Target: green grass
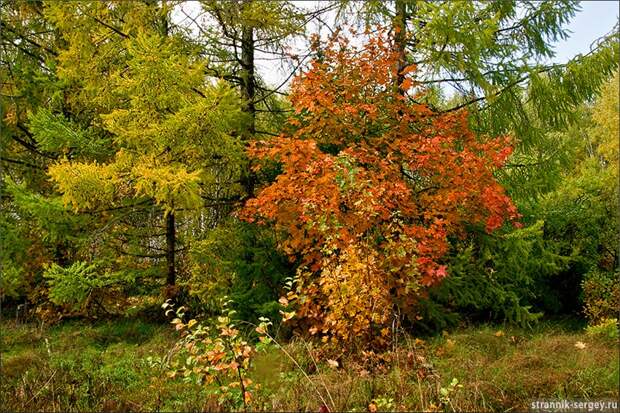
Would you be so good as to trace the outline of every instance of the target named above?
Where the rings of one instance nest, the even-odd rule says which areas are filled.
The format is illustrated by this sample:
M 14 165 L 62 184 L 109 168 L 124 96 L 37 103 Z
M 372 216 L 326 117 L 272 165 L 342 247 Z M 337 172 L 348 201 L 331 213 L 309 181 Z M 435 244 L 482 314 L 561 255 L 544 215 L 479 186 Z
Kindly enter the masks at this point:
M 512 408 L 519 410 L 528 410 L 530 399 L 543 398 L 575 398 L 584 399 L 607 398 L 617 399 L 619 380 L 618 344 L 585 335 L 582 331 L 562 331 L 551 325 L 542 325 L 532 332 L 519 329 L 504 329 L 489 326 L 457 331 L 433 343 L 433 361 L 436 367 L 447 380 L 455 376 L 464 386 L 462 390 L 456 393 L 453 402 L 465 410 L 473 410 L 477 407 L 493 410 L 505 410 Z M 579 349 L 574 345 L 579 342 L 585 343 L 585 348 Z M 450 345 L 445 344 L 450 340 Z
M 589 336 L 581 329 L 556 323 L 544 323 L 531 330 L 485 325 L 465 328 L 417 342 L 410 338 L 391 354 L 390 368 L 376 367 L 370 370 L 352 360 L 340 360 L 342 368 L 335 370 L 319 363 L 319 371 L 312 374 L 312 385 L 289 363 L 280 360 L 280 379 L 272 380 L 257 402 L 263 410 L 319 410 L 318 392 L 324 399 L 332 401 L 336 411 L 366 411 L 372 402 L 379 410 L 424 411 L 440 410 L 473 411 L 528 411 L 532 399 L 555 398 L 580 399 L 618 399 L 619 374 L 618 343 Z M 302 345 L 298 343 L 287 347 L 307 366 L 311 364 Z M 578 341 L 586 345 L 585 350 L 574 347 Z M 451 388 L 450 384 L 455 378 L 458 383 Z
M 339 359 L 340 366 L 335 370 L 322 361 L 315 365 L 305 343 L 298 341 L 287 344 L 286 349 L 308 375 L 309 381 L 293 362 L 275 348 L 256 356 L 250 377 L 262 386 L 254 395 L 251 407 L 255 410 L 283 411 L 302 410 L 318 411 L 324 401 L 334 410 L 366 411 L 371 403 L 381 410 L 483 410 L 490 411 L 527 410 L 531 399 L 545 398 L 617 399 L 619 379 L 618 345 L 616 341 L 585 334 L 583 327 L 555 322 L 540 324 L 531 330 L 485 325 L 464 328 L 420 341 L 406 336 L 395 352 L 389 353 L 389 363 L 371 366 L 352 359 Z M 125 319 L 92 323 L 71 320 L 49 328 L 33 324 L 17 325 L 10 321 L 3 321 L 0 348 L 2 355 L 1 405 L 5 411 L 183 411 L 216 409 L 205 387 L 166 378 L 165 373 L 147 363 L 148 357 L 165 355 L 174 345 L 177 336 L 170 326 Z M 577 342 L 585 343 L 585 350 L 574 347 Z M 450 387 L 454 378 L 459 384 Z
M 92 324 L 76 321 L 71 321 L 48 328 L 31 325 L 16 325 L 5 321 L 2 326 L 2 371 L 4 378 L 1 385 L 3 410 L 16 411 L 98 411 L 155 410 L 183 410 L 192 407 L 201 390 L 183 384 L 171 382 L 159 389 L 160 378 L 146 361 L 147 357 L 165 353 L 174 343 L 176 336 L 167 325 L 158 325 L 136 320 L 117 320 Z

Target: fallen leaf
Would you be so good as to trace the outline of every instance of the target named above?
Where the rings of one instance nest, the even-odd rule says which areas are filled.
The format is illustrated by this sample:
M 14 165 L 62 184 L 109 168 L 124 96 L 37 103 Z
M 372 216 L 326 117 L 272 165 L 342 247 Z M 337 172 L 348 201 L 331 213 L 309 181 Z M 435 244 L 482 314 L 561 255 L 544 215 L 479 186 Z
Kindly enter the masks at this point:
M 586 348 L 586 344 L 580 341 L 577 341 L 574 346 L 578 349 L 582 350 Z

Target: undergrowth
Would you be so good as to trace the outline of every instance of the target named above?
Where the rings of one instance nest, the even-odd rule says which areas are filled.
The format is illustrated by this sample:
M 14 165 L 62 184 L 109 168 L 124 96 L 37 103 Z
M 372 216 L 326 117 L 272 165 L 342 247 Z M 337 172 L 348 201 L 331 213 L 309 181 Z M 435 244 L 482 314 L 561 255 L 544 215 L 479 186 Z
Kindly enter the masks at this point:
M 619 379 L 617 340 L 604 339 L 583 329 L 550 322 L 539 324 L 535 329 L 505 328 L 495 325 L 470 326 L 423 339 L 403 336 L 400 343 L 377 363 L 361 363 L 356 359 L 321 360 L 314 358 L 312 343 L 294 339 L 280 349 L 274 344 L 256 353 L 247 375 L 257 386 L 247 409 L 254 411 L 362 411 L 489 411 L 526 410 L 533 399 L 550 398 L 617 399 Z M 51 327 L 37 324 L 17 324 L 9 319 L 2 322 L 0 404 L 4 411 L 203 411 L 229 410 L 228 406 L 214 402 L 210 387 L 168 377 L 153 366 L 152 359 L 168 353 L 178 340 L 178 334 L 167 325 L 127 319 L 86 324 L 80 321 L 67 321 Z

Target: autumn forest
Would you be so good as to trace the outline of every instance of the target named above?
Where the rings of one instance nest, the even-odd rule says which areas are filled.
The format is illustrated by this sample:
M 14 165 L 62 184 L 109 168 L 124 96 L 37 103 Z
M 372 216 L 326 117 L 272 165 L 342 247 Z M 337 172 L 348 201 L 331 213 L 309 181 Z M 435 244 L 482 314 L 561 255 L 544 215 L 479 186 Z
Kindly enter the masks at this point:
M 41 411 L 535 411 L 551 401 L 598 403 L 595 411 L 617 411 L 619 379 L 620 244 L 618 19 L 583 52 L 556 59 L 556 45 L 573 40 L 569 26 L 586 4 L 565 0 L 488 2 L 404 0 L 381 1 L 163 0 L 102 1 L 2 0 L 0 4 L 0 411 Z

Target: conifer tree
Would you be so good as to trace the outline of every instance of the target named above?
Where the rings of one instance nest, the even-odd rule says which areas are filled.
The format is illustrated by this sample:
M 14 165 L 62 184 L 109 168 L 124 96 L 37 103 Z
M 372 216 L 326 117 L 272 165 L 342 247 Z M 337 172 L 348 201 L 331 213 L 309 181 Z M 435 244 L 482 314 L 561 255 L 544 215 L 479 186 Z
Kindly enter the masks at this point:
M 233 1 L 205 0 L 201 3 L 201 12 L 207 17 L 199 21 L 192 17 L 194 26 L 199 32 L 199 41 L 205 44 L 204 53 L 211 58 L 208 67 L 209 73 L 226 80 L 239 89 L 244 101 L 244 112 L 248 114 L 248 122 L 245 129 L 239 131 L 240 138 L 247 143 L 253 140 L 256 134 L 261 135 L 278 134 L 269 127 L 274 114 L 278 113 L 282 106 L 277 98 L 285 82 L 273 89 L 263 83 L 256 68 L 263 54 L 273 64 L 274 60 L 290 60 L 290 54 L 287 50 L 287 44 L 289 40 L 304 33 L 308 16 L 303 13 L 289 1 L 272 1 L 238 0 Z M 251 197 L 256 178 L 250 171 L 246 171 L 243 178 L 246 195 Z
M 50 167 L 49 173 L 63 195 L 64 201 L 76 210 L 87 210 L 122 207 L 127 200 L 134 200 L 133 204 L 154 205 L 161 208 L 165 221 L 165 247 L 155 247 L 166 251 L 155 256 L 165 256 L 167 264 L 167 283 L 171 285 L 176 281 L 175 254 L 178 248 L 178 215 L 183 214 L 188 217 L 202 207 L 204 198 L 217 202 L 221 192 L 234 196 L 239 166 L 242 161 L 241 145 L 231 134 L 242 125 L 241 107 L 237 96 L 227 85 L 205 78 L 204 63 L 192 53 L 182 37 L 162 33 L 161 26 L 145 27 L 120 37 L 120 45 L 126 54 L 125 66 L 110 73 L 103 90 L 96 85 L 85 85 L 85 89 L 92 87 L 102 101 L 109 99 L 115 104 L 108 113 L 100 113 L 101 129 L 111 136 L 113 155 L 104 162 L 66 159 Z
M 467 107 L 474 114 L 473 125 L 480 132 L 493 134 L 514 132 L 519 145 L 527 147 L 535 144 L 549 127 L 562 127 L 577 119 L 570 113 L 584 101 L 593 99 L 601 86 L 618 66 L 618 36 L 616 27 L 592 46 L 590 52 L 577 56 L 565 63 L 549 63 L 554 54 L 554 42 L 568 38 L 567 24 L 579 9 L 578 3 L 573 1 L 547 1 L 453 2 L 449 1 L 433 2 L 408 0 L 353 2 L 340 0 L 340 18 L 355 16 L 363 23 L 378 23 L 392 27 L 396 48 L 402 53 L 399 65 L 414 64 L 418 67 L 417 81 L 421 88 L 438 88 L 460 96 L 438 109 L 445 113 Z M 539 119 L 544 123 L 538 127 L 532 127 L 532 118 Z
M 82 232 L 76 218 L 66 215 L 46 176 L 46 167 L 63 152 L 59 146 L 51 145 L 34 133 L 32 124 L 37 122 L 32 118 L 40 106 L 51 106 L 62 112 L 68 112 L 64 90 L 54 73 L 54 62 L 63 43 L 61 35 L 44 16 L 45 6 L 39 2 L 3 2 L 0 6 L 0 86 L 1 90 L 0 115 L 0 197 L 2 244 L 2 261 L 3 275 L 0 288 L 0 297 L 7 294 L 21 296 L 31 291 L 43 266 L 50 262 L 65 263 L 75 255 Z

